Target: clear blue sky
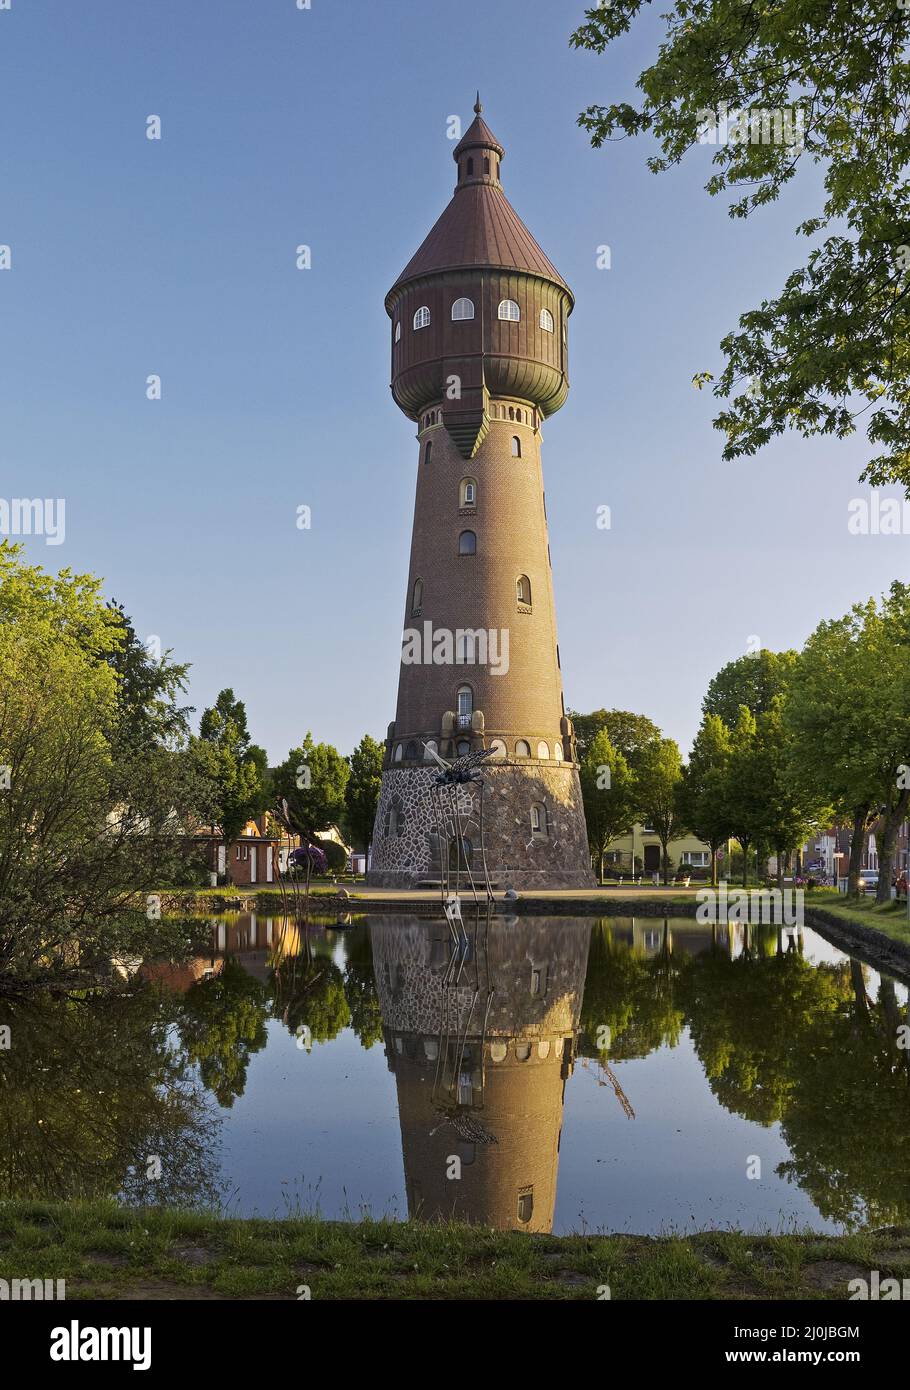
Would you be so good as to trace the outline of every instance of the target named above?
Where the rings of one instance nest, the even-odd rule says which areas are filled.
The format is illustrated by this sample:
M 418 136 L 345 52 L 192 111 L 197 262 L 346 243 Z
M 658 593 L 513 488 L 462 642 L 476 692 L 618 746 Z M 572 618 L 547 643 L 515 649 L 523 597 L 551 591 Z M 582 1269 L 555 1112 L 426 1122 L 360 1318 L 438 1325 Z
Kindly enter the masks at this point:
M 567 705 L 584 710 L 611 705 L 645 712 L 687 748 L 708 679 L 755 636 L 772 649 L 799 644 L 817 622 L 907 574 L 907 538 L 850 536 L 845 522 L 865 456 L 862 442 L 782 440 L 748 463 L 722 464 L 710 397 L 690 386 L 694 371 L 719 368 L 719 339 L 806 254 L 792 230 L 812 202 L 808 183 L 744 225 L 703 192 L 711 152 L 696 148 L 681 168 L 659 177 L 647 173 L 645 140 L 593 151 L 575 118 L 587 103 L 628 97 L 661 32 L 652 14 L 606 58 L 572 51 L 567 41 L 584 8 L 535 0 L 317 0 L 304 12 L 292 0 L 18 1 L 0 15 L 0 242 L 12 246 L 13 269 L 0 275 L 0 495 L 66 498 L 66 544 L 27 543 L 34 562 L 97 572 L 138 626 L 193 664 L 191 697 L 199 712 L 226 685 L 246 701 L 253 735 L 277 760 L 308 730 L 348 752 L 365 730 L 381 736 L 394 713 L 416 459 L 413 425 L 391 403 L 385 293 L 450 197 L 455 177 L 445 121 L 456 112 L 466 124 L 479 86 L 489 124 L 507 149 L 502 178 L 510 200 L 575 291 L 569 403 L 545 426 L 544 463 Z M 145 400 L 148 374 L 162 375 L 163 400 Z M 298 243 L 312 246 L 312 270 L 294 268 Z M 162 117 L 162 141 L 145 139 L 148 115 Z M 613 530 L 595 528 L 598 505 L 612 507 Z M 596 247 L 611 245 L 612 270 L 596 269 Z M 296 529 L 296 508 L 312 507 L 312 530 Z

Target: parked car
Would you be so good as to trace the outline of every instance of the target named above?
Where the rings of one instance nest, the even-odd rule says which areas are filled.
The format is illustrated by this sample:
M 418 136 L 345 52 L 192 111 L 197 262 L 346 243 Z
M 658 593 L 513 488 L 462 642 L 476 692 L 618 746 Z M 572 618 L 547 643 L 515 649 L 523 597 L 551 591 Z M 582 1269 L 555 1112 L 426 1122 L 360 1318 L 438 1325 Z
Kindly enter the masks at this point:
M 860 870 L 859 878 L 860 884 L 864 892 L 873 889 L 877 889 L 879 880 L 879 874 L 877 870 L 868 870 Z

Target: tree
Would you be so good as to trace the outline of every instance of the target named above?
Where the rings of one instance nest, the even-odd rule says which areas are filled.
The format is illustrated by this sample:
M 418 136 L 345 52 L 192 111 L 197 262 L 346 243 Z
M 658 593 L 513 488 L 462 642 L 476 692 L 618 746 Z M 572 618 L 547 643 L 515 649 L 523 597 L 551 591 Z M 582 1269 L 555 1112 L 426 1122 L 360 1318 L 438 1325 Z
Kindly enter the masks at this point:
M 630 768 L 634 771 L 644 749 L 661 737 L 661 731 L 649 718 L 629 711 L 601 709 L 587 715 L 570 712 L 569 717 L 573 721 L 580 760 L 582 759 L 589 745 L 598 731 L 604 730 L 616 752 L 622 755 Z
M 366 733 L 357 747 L 347 760 L 350 767 L 350 775 L 345 788 L 345 802 L 348 824 L 356 848 L 362 849 L 366 853 L 370 844 L 380 791 L 383 756 L 383 746 Z
M 806 788 L 794 774 L 791 743 L 792 735 L 783 718 L 784 696 L 777 695 L 756 721 L 756 757 L 753 764 L 759 780 L 759 794 L 763 812 L 761 830 L 776 857 L 778 886 L 782 888 L 784 858 L 805 841 L 813 829 L 820 824 L 829 824 L 833 816 L 833 808 L 824 799 Z
M 635 815 L 634 780 L 624 756 L 614 748 L 605 729 L 601 728 L 592 738 L 580 765 L 580 779 L 589 845 L 592 855 L 598 857 L 600 882 L 603 883 L 603 859 L 609 843 L 632 828 Z
M 187 744 L 191 707 L 177 704 L 178 696 L 186 690 L 189 663 L 178 664 L 171 661 L 172 653 L 169 649 L 156 658 L 138 636 L 122 605 L 111 602 L 107 606 L 120 630 L 118 643 L 105 654 L 105 659 L 117 676 L 117 704 L 121 736 L 137 749 L 143 750 L 152 747 L 182 748 Z
M 274 796 L 287 801 L 289 818 L 296 833 L 310 840 L 316 833 L 342 820 L 346 808 L 345 792 L 351 772 L 349 764 L 331 744 L 315 743 L 309 730 L 302 745 L 290 751 L 286 759 L 273 773 Z
M 199 784 L 177 752 L 150 744 L 138 751 L 124 735 L 115 657 L 125 637 L 122 621 L 102 600 L 98 579 L 64 570 L 54 577 L 24 563 L 19 546 L 0 544 L 0 977 L 14 977 L 16 989 L 30 988 L 52 974 L 76 980 L 88 977 L 117 953 L 163 949 L 168 936 L 181 928 L 147 915 L 147 895 L 184 872 L 194 850 L 186 828 L 198 802 Z
M 880 448 L 861 475 L 871 483 L 910 482 L 910 355 L 906 350 L 910 310 L 906 288 L 910 257 L 910 189 L 903 173 L 910 153 L 906 116 L 910 75 L 905 59 L 906 30 L 898 10 L 880 0 L 836 0 L 830 5 L 794 0 L 785 7 L 744 5 L 737 0 L 675 0 L 664 17 L 668 30 L 653 61 L 638 77 L 639 104 L 590 105 L 578 118 L 598 148 L 604 141 L 650 131 L 661 149 L 647 161 L 655 173 L 673 166 L 697 143 L 711 145 L 713 172 L 705 187 L 712 196 L 732 187 L 746 190 L 728 211 L 739 218 L 776 199 L 782 187 L 803 169 L 816 214 L 799 224 L 799 234 L 824 238 L 788 278 L 778 296 L 745 313 L 721 345 L 727 361 L 714 395 L 732 399 L 713 422 L 727 436 L 723 456 L 728 459 L 753 454 L 772 437 L 792 428 L 802 435 L 850 436 L 865 411 L 869 444 Z M 587 11 L 587 21 L 572 36 L 573 46 L 599 52 L 632 27 L 642 0 L 614 0 Z M 824 190 L 811 171 L 813 164 L 824 166 Z M 722 126 L 727 111 L 735 122 L 733 134 Z M 762 140 L 761 121 L 778 123 Z M 698 373 L 696 384 L 712 380 L 710 373 Z
M 244 703 L 236 699 L 230 687 L 220 692 L 214 705 L 203 712 L 198 737 L 191 742 L 199 765 L 212 784 L 216 817 L 226 844 L 238 837 L 248 821 L 261 814 L 267 808 L 269 797 L 266 751 L 251 743 Z
M 679 747 L 673 739 L 661 738 L 643 748 L 636 775 L 635 798 L 646 824 L 651 825 L 659 838 L 662 850 L 662 869 L 664 885 L 669 881 L 669 841 L 680 833 L 683 825 L 681 812 L 682 762 Z
M 711 884 L 717 886 L 717 852 L 732 834 L 728 802 L 728 767 L 731 755 L 731 737 L 728 727 L 719 715 L 709 713 L 704 716 L 687 765 L 683 772 L 683 782 L 680 794 L 681 812 L 686 823 L 701 840 L 708 845 L 711 853 Z
M 858 894 L 864 835 L 876 824 L 879 859 L 878 901 L 889 901 L 894 842 L 910 800 L 906 771 L 910 761 L 910 587 L 896 581 L 880 604 L 871 598 L 840 619 L 823 621 L 809 637 L 796 665 L 784 711 L 784 720 L 792 734 L 791 763 L 800 785 L 853 821 L 849 875 L 850 893 Z
M 718 715 L 731 731 L 737 722 L 741 705 L 747 707 L 756 718 L 769 709 L 773 700 L 785 690 L 789 675 L 797 658 L 796 652 L 790 651 L 779 653 L 764 649 L 746 654 L 724 666 L 712 679 L 702 703 L 702 715 Z
M 742 878 L 743 886 L 748 884 L 749 850 L 761 840 L 767 827 L 762 759 L 755 717 L 747 706 L 742 705 L 734 728 L 731 735 L 730 756 L 726 764 L 724 804 L 728 808 L 732 833 L 741 846 L 743 854 Z

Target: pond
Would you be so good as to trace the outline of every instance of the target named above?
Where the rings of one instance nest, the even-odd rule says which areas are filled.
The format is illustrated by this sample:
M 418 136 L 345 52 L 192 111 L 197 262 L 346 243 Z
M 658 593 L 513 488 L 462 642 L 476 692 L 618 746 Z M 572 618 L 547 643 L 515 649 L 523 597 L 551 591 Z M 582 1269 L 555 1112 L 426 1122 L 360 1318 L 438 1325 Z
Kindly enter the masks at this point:
M 0 1052 L 2 1107 L 0 1196 L 117 1196 L 125 1202 L 222 1203 L 232 1214 L 354 1216 L 453 1215 L 495 1226 L 540 1231 L 612 1230 L 645 1233 L 733 1226 L 753 1232 L 811 1228 L 831 1232 L 910 1218 L 910 1054 L 906 1046 L 907 988 L 848 958 L 811 930 L 699 925 L 689 920 L 466 916 L 462 934 L 444 921 L 398 915 L 298 927 L 278 917 L 241 915 L 201 922 L 195 954 L 179 965 L 134 962 L 121 968 L 118 987 L 87 998 L 45 999 L 1 1011 L 11 1045 Z

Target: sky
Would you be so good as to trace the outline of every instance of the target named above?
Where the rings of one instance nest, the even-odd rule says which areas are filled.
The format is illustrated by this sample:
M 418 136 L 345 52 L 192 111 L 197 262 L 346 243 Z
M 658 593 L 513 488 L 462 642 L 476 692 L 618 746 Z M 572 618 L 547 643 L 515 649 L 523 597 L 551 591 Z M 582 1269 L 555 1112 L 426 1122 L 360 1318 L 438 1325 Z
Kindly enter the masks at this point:
M 645 138 L 593 150 L 576 117 L 589 103 L 633 100 L 636 76 L 653 58 L 663 28 L 651 12 L 603 57 L 569 48 L 585 7 L 534 0 L 312 0 L 308 11 L 292 0 L 14 0 L 0 15 L 0 244 L 10 246 L 11 269 L 0 274 L 0 498 L 65 498 L 65 540 L 26 539 L 28 562 L 98 574 L 140 632 L 192 665 L 189 697 L 199 713 L 227 685 L 246 703 L 252 736 L 276 762 L 309 731 L 348 753 L 366 731 L 381 738 L 394 715 L 417 457 L 415 427 L 391 401 L 385 293 L 452 196 L 450 115 L 469 123 L 478 87 L 488 123 L 507 150 L 501 173 L 507 197 L 573 289 L 569 401 L 544 427 L 543 457 L 566 706 L 581 711 L 614 706 L 646 714 L 686 750 L 697 728 L 710 676 L 751 647 L 798 647 L 819 621 L 907 576 L 907 536 L 851 535 L 846 520 L 868 452 L 864 440 L 782 438 L 753 459 L 724 464 L 709 393 L 692 388 L 694 372 L 721 369 L 720 339 L 806 256 L 794 227 L 816 205 L 821 179 L 812 169 L 746 223 L 728 218 L 726 199 L 706 195 L 710 148 L 695 148 L 673 172 L 651 175 Z M 146 399 L 148 376 L 161 377 L 161 400 Z M 297 269 L 296 247 L 311 247 L 311 269 Z M 161 118 L 161 140 L 146 139 L 150 115 Z M 600 245 L 610 246 L 610 270 L 597 268 Z M 611 529 L 596 526 L 601 506 L 610 506 Z M 310 507 L 310 530 L 298 528 L 298 508 Z

